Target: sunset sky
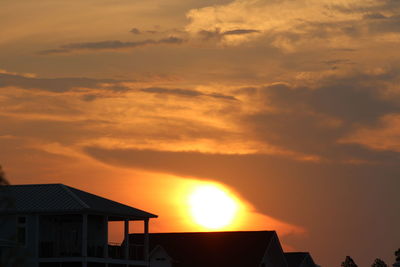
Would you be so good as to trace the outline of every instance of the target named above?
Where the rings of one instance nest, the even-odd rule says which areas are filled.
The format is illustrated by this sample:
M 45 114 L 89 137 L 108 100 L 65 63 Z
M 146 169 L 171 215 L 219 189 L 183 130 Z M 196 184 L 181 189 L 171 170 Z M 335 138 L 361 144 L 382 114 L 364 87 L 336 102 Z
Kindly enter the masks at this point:
M 200 186 L 215 185 L 234 198 L 239 207 L 234 223 L 220 230 L 277 230 L 284 248 L 289 251 L 309 251 L 317 263 L 325 267 L 338 267 L 348 254 L 361 266 L 370 266 L 378 256 L 391 265 L 394 261 L 393 253 L 400 246 L 400 0 L 394 0 L 98 0 L 0 0 L 0 162 L 11 184 L 40 183 L 63 183 L 160 215 L 151 223 L 151 232 L 206 230 L 194 222 L 189 211 L 189 196 Z

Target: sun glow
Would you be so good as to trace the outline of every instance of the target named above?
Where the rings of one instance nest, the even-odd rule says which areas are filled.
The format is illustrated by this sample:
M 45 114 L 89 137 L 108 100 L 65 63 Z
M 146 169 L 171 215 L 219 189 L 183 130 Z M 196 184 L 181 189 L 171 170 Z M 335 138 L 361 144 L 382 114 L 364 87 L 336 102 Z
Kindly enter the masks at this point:
M 205 228 L 214 230 L 223 228 L 233 223 L 238 210 L 239 206 L 235 199 L 232 197 L 225 191 L 214 185 L 203 185 L 195 188 L 195 190 L 189 195 L 189 203 L 191 214 L 195 222 Z

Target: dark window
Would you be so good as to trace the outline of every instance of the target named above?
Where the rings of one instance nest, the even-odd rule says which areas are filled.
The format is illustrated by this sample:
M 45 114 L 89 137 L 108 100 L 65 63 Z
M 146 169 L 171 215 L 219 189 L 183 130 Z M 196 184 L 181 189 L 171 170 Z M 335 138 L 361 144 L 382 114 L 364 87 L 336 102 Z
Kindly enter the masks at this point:
M 19 226 L 17 229 L 17 242 L 22 245 L 25 245 L 26 243 L 26 232 L 25 227 L 23 227 Z
M 17 223 L 18 221 L 17 228 L 17 241 L 20 245 L 25 246 L 26 244 L 26 217 L 22 216 L 21 216 L 17 218 Z
M 18 217 L 18 223 L 21 224 L 25 224 L 26 222 L 26 217 Z

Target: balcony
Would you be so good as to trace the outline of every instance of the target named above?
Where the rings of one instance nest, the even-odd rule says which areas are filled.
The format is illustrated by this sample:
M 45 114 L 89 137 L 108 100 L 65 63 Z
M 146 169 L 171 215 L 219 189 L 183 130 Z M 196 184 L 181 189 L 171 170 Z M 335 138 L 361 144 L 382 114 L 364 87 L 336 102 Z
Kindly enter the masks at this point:
M 54 258 L 81 257 L 81 251 L 80 247 L 75 246 L 61 243 L 56 245 L 54 242 L 41 242 L 40 245 L 39 252 L 40 258 Z M 128 257 L 125 257 L 125 248 L 123 244 L 113 243 L 108 243 L 108 258 L 115 259 L 125 259 L 139 261 L 144 261 L 145 258 L 144 253 L 144 245 L 133 244 L 128 246 Z M 101 245 L 88 245 L 87 251 L 88 257 L 99 258 L 104 258 L 104 247 Z
M 123 245 L 121 244 L 113 243 L 109 243 L 108 246 L 108 257 L 114 259 L 125 259 L 125 249 Z M 135 244 L 133 245 L 129 245 L 128 250 L 128 257 L 126 257 L 130 260 L 144 261 L 144 245 L 139 245 Z

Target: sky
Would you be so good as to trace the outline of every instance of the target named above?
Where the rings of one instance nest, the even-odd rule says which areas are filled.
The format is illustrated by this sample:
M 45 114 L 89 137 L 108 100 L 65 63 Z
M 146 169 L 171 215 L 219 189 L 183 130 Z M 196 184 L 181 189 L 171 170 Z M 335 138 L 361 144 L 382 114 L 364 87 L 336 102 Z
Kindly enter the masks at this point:
M 125 203 L 159 215 L 151 224 L 151 231 L 201 231 L 188 214 L 188 195 L 199 185 L 215 184 L 240 202 L 241 216 L 228 230 L 277 230 L 284 248 L 289 251 L 310 251 L 317 263 L 325 267 L 339 266 L 348 254 L 361 266 L 370 266 L 375 258 L 383 258 L 390 266 L 394 261 L 393 252 L 400 247 L 400 51 L 400 0 L 156 0 L 148 1 L 126 0 L 0 0 L 0 161 L 11 184 L 44 183 L 62 183 Z

